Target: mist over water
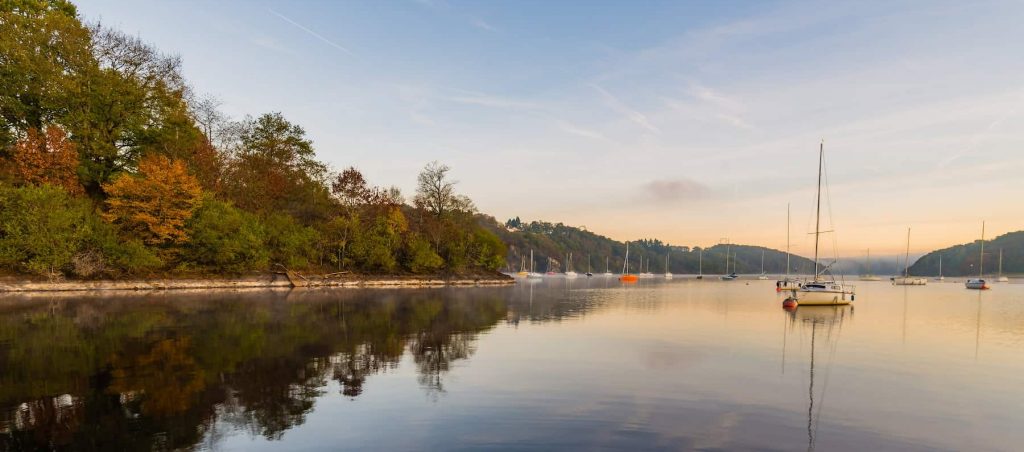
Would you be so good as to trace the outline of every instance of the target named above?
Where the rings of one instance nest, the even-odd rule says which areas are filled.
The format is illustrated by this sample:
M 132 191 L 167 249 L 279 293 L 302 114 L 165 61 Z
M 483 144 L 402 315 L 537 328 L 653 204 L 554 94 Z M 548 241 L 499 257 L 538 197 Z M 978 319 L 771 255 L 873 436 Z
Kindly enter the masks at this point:
M 772 281 L 644 280 L 628 287 L 609 277 L 523 281 L 512 287 L 397 290 L 272 291 L 3 297 L 0 307 L 0 449 L 47 448 L 126 450 L 179 448 L 205 450 L 365 450 L 576 449 L 615 448 L 643 450 L 779 448 L 789 450 L 942 449 L 1015 450 L 1024 438 L 1024 401 L 1024 284 L 999 284 L 985 292 L 966 291 L 959 283 L 934 283 L 921 287 L 895 287 L 886 282 L 859 282 L 853 306 L 782 310 Z

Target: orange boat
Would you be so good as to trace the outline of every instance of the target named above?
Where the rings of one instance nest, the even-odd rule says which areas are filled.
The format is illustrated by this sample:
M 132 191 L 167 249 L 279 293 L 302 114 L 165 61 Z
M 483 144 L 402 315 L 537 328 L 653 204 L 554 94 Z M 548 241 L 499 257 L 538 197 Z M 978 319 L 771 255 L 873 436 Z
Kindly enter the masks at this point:
M 628 273 L 628 251 L 629 253 L 628 241 L 626 244 L 626 250 L 623 271 L 622 275 L 619 277 L 619 281 L 625 283 L 637 283 L 638 279 L 637 275 L 631 274 Z

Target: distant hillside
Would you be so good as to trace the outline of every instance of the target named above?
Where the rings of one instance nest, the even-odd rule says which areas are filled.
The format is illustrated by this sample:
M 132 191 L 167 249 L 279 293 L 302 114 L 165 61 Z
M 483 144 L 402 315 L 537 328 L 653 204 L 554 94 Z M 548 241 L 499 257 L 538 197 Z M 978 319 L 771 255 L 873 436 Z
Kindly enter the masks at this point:
M 972 243 L 959 245 L 931 252 L 918 259 L 910 268 L 910 274 L 915 275 L 938 275 L 939 255 L 942 259 L 942 271 L 945 276 L 972 276 L 977 275 L 978 269 L 980 246 L 980 240 Z M 1003 274 L 1024 274 L 1024 231 L 1017 231 L 1000 236 L 992 240 L 986 240 L 985 245 L 984 268 L 985 274 L 995 274 L 998 270 L 999 251 L 1003 251 Z
M 536 271 L 547 271 L 549 256 L 553 261 L 551 270 L 561 272 L 565 270 L 566 255 L 572 252 L 572 269 L 581 273 L 588 271 L 588 255 L 593 273 L 605 272 L 607 257 L 608 267 L 614 273 L 621 273 L 625 251 L 625 244 L 577 227 L 537 221 L 526 223 L 514 218 L 502 225 L 490 217 L 481 222 L 497 234 L 509 247 L 507 258 L 510 270 L 518 271 L 522 260 L 529 260 L 531 248 L 533 252 Z M 665 254 L 670 256 L 669 271 L 678 274 L 698 273 L 700 258 L 700 247 L 668 245 L 658 240 L 648 240 L 630 241 L 630 271 L 636 271 L 641 256 L 650 262 L 650 272 L 665 273 Z M 737 262 L 736 269 L 738 273 L 755 274 L 760 272 L 762 251 L 764 251 L 764 266 L 766 272 L 772 274 L 785 273 L 786 253 L 781 251 L 761 247 L 732 244 L 731 249 Z M 724 243 L 703 249 L 703 272 L 710 274 L 721 274 L 725 272 L 726 251 L 731 248 Z M 792 273 L 811 273 L 814 263 L 808 259 L 794 255 L 791 259 Z M 730 271 L 734 267 L 730 258 Z

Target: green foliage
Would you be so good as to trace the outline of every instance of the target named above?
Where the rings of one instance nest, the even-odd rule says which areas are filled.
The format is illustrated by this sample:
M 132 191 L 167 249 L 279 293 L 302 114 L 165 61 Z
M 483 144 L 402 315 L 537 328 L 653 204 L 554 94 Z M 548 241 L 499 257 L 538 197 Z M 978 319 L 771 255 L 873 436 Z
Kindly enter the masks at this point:
M 50 186 L 28 186 L 20 188 L 0 188 L 0 264 L 40 275 L 50 276 L 59 274 L 69 263 L 90 232 L 85 220 L 91 213 L 88 205 L 80 200 L 73 199 L 60 189 Z
M 983 262 L 982 260 L 980 240 L 934 251 L 923 256 L 911 265 L 909 271 L 911 275 L 938 275 L 940 255 L 942 262 L 942 273 L 946 276 L 977 276 L 982 268 L 985 275 L 993 275 L 999 271 L 999 255 L 1001 250 L 1003 255 L 1002 270 L 1004 274 L 1017 275 L 1024 274 L 1024 231 L 1016 231 L 985 241 Z
M 264 244 L 266 240 L 266 234 L 263 226 L 254 215 L 240 210 L 225 202 L 207 198 L 193 216 L 188 225 L 190 239 L 183 253 L 183 259 L 200 267 L 231 272 L 241 272 L 254 269 L 266 268 L 269 256 Z
M 370 217 L 364 221 L 363 226 L 353 238 L 352 247 L 352 254 L 353 258 L 361 268 L 372 271 L 394 271 L 398 266 L 397 256 L 402 243 L 401 235 L 407 228 L 407 223 L 403 213 L 399 209 L 395 208 Z
M 414 236 L 408 240 L 405 252 L 404 265 L 407 270 L 416 273 L 429 273 L 434 272 L 441 268 L 444 264 L 444 260 L 435 252 L 428 241 L 418 236 Z
M 474 233 L 473 250 L 473 255 L 474 265 L 478 267 L 496 271 L 500 269 L 506 262 L 506 257 L 507 247 L 496 234 L 482 228 L 478 228 Z
M 155 270 L 163 266 L 163 262 L 152 249 L 145 246 L 141 239 L 120 237 L 114 226 L 102 220 L 96 215 L 90 215 L 88 219 L 91 234 L 86 241 L 85 246 L 81 252 L 97 251 L 103 259 L 101 272 L 108 275 L 127 274 L 137 274 Z M 91 277 L 76 269 L 77 276 Z
M 314 229 L 300 225 L 294 218 L 284 214 L 274 213 L 266 217 L 263 221 L 266 233 L 266 239 L 265 244 L 271 263 L 278 263 L 290 268 L 305 268 L 312 264 L 311 260 L 319 255 L 316 248 L 318 241 L 318 234 Z

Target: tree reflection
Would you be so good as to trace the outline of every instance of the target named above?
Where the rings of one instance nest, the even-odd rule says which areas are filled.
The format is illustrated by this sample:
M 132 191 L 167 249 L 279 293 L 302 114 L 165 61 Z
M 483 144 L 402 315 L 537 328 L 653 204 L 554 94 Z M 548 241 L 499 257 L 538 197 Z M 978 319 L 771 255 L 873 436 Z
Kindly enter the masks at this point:
M 71 445 L 80 450 L 172 449 L 194 447 L 218 421 L 269 439 L 280 439 L 286 430 L 303 423 L 331 379 L 340 383 L 342 395 L 355 398 L 363 394 L 365 382 L 374 375 L 397 367 L 404 353 L 410 353 L 421 384 L 431 395 L 444 391 L 443 379 L 454 361 L 471 357 L 478 333 L 493 327 L 508 314 L 507 291 L 480 289 L 471 291 L 433 290 L 399 292 L 351 291 L 260 292 L 248 294 L 206 295 L 159 294 L 54 300 L 25 299 L 0 301 L 0 449 L 52 448 Z

